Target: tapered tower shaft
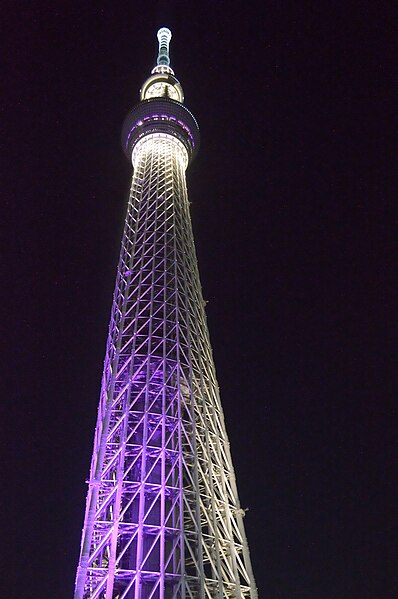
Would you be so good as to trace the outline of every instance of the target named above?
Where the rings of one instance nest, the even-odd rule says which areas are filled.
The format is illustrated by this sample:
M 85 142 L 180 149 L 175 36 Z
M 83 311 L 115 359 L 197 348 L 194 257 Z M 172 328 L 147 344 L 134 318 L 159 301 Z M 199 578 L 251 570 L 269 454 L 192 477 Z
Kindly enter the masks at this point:
M 196 121 L 182 103 L 182 90 L 166 60 L 170 36 L 164 28 L 159 35 L 161 61 L 143 87 L 142 100 L 128 115 L 122 137 L 126 154 L 132 159 L 134 171 L 124 230 L 108 339 L 89 485 L 80 559 L 76 578 L 75 599 L 155 599 L 256 598 L 256 593 L 244 531 L 234 475 L 219 397 L 207 328 L 191 225 L 185 177 L 185 170 L 197 147 L 199 139 Z

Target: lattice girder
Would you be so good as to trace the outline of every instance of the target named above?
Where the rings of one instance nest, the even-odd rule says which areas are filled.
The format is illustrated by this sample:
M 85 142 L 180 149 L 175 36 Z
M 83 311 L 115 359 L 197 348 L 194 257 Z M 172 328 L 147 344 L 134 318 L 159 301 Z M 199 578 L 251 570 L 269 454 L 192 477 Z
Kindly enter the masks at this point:
M 181 142 L 166 133 L 146 136 L 135 156 L 134 172 L 123 237 L 109 331 L 87 501 L 84 533 L 77 577 L 75 599 L 179 599 L 252 598 L 256 597 L 233 470 L 210 346 L 190 219 L 185 179 L 186 151 Z

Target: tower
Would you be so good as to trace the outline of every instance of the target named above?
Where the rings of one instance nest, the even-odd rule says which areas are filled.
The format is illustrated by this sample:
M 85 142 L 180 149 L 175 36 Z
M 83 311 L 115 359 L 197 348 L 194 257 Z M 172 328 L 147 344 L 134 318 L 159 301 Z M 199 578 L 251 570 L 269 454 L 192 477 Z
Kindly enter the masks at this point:
M 170 30 L 163 28 L 158 31 L 159 49 L 157 64 L 141 89 L 141 101 L 128 114 L 122 130 L 123 150 L 133 165 L 133 175 L 123 235 L 111 316 L 95 435 L 80 555 L 76 578 L 75 599 L 257 599 L 243 524 L 243 511 L 240 507 L 208 334 L 189 212 L 185 170 L 199 148 L 199 132 L 196 120 L 183 103 L 183 91 L 170 66 L 169 54 Z

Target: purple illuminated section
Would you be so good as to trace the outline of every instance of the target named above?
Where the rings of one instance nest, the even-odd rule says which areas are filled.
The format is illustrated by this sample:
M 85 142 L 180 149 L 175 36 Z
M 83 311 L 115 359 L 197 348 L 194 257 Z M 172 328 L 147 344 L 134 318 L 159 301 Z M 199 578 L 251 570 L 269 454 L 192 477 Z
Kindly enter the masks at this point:
M 75 599 L 161 599 L 183 597 L 185 563 L 183 488 L 187 473 L 182 461 L 189 460 L 192 469 L 192 449 L 185 455 L 192 438 L 192 416 L 189 386 L 189 366 L 178 337 L 187 333 L 177 309 L 177 295 L 192 277 L 185 253 L 188 248 L 176 242 L 177 232 L 181 229 L 187 205 L 184 168 L 180 162 L 173 159 L 176 150 L 174 140 L 153 142 L 149 154 L 138 152 L 121 251 L 109 333 L 91 470 L 81 553 L 76 580 Z M 165 181 L 173 180 L 176 187 L 165 192 Z M 186 272 L 181 278 L 176 276 L 177 263 Z M 143 180 L 150 193 L 140 192 Z
M 125 146 L 126 152 L 128 149 L 129 143 L 132 135 L 135 130 L 139 127 L 143 126 L 147 122 L 156 122 L 161 121 L 174 123 L 181 127 L 188 136 L 191 142 L 192 148 L 195 148 L 195 141 L 191 132 L 184 122 L 170 115 L 162 114 L 152 114 L 154 115 L 144 117 L 136 122 L 131 128 L 126 140 Z

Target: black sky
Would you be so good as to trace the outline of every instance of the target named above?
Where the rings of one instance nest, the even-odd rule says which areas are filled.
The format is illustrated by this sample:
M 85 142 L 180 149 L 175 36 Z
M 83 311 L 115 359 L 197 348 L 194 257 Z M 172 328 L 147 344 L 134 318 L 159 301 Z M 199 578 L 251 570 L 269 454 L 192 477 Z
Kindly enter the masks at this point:
M 246 2 L 59 2 L 3 2 L 0 46 L 3 67 L 1 108 L 2 252 L 2 359 L 1 446 L 3 469 L 1 512 L 2 530 L 1 597 L 71 599 L 78 551 L 110 307 L 131 170 L 119 146 L 121 124 L 156 59 L 156 29 L 163 24 L 172 28 L 172 65 L 185 90 L 186 104 L 199 120 L 202 148 L 188 175 L 193 222 L 208 319 L 242 506 L 248 509 L 245 522 L 260 599 L 392 599 L 397 597 L 396 442 L 396 403 L 393 394 L 396 336 L 393 271 L 397 216 L 392 200 L 393 170 L 391 155 L 394 115 L 389 99 L 393 85 L 393 24 L 397 17 L 391 2 L 266 2 L 259 6 Z

